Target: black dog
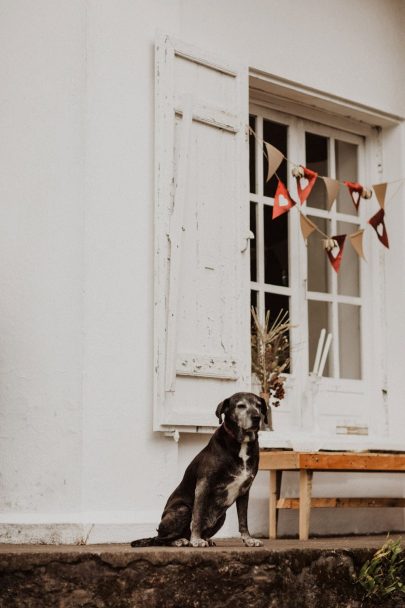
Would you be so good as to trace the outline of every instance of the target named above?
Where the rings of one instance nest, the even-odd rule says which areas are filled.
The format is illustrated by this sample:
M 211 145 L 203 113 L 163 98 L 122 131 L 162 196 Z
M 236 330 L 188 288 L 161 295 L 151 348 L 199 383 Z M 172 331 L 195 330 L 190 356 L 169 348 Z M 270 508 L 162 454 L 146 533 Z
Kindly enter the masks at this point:
M 262 419 L 267 423 L 266 404 L 264 400 L 251 393 L 237 393 L 219 404 L 215 412 L 221 422 L 224 414 L 224 421 L 215 432 L 206 447 L 198 454 L 187 468 L 181 482 L 168 499 L 158 529 L 158 536 L 151 538 L 136 540 L 131 543 L 132 547 L 165 545 L 203 547 L 213 545 L 209 538 L 215 535 L 224 523 L 227 509 L 236 501 L 240 532 L 244 544 L 248 546 L 261 546 L 262 542 L 251 537 L 248 530 L 247 517 L 249 490 L 258 470 L 259 450 L 257 435 Z

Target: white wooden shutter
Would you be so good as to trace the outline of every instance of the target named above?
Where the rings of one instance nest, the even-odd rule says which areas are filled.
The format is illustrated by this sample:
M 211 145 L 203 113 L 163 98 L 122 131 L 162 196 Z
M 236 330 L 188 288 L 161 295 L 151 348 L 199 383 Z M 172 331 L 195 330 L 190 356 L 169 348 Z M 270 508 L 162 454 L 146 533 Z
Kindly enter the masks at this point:
M 183 426 L 209 426 L 218 424 L 214 414 L 216 405 L 225 397 L 239 390 L 246 390 L 250 382 L 249 294 L 248 211 L 248 155 L 246 127 L 248 120 L 248 85 L 247 70 L 227 63 L 164 35 L 159 37 L 156 45 L 155 200 L 155 343 L 154 430 Z

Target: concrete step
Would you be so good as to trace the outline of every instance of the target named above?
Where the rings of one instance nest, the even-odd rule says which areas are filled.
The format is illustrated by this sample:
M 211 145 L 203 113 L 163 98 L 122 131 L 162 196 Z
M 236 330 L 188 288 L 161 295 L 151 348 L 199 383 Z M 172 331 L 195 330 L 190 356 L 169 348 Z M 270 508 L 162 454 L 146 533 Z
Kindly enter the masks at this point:
M 405 607 L 405 599 L 397 598 L 381 603 L 362 603 L 362 589 L 354 583 L 355 574 L 361 566 L 385 541 L 385 537 L 353 537 L 347 538 L 311 539 L 305 542 L 294 540 L 265 541 L 262 548 L 245 548 L 239 540 L 220 540 L 217 547 L 200 549 L 188 548 L 151 548 L 133 549 L 127 545 L 66 546 L 0 545 L 0 608 L 7 608 L 184 608 L 319 608 L 352 608 L 364 606 Z

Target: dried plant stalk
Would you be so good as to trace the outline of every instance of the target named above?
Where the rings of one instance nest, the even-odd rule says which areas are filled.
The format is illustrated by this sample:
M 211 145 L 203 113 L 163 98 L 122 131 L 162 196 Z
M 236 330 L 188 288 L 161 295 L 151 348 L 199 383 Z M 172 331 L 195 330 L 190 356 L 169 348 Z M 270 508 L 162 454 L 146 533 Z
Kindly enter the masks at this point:
M 289 321 L 288 311 L 281 310 L 270 326 L 270 310 L 266 311 L 264 322 L 260 321 L 257 310 L 252 305 L 251 312 L 254 324 L 251 338 L 252 360 L 252 371 L 260 381 L 262 394 L 270 406 L 270 399 L 276 408 L 285 395 L 284 384 L 286 378 L 282 374 L 290 365 L 288 332 L 293 325 Z M 271 411 L 269 407 L 268 417 L 270 430 L 272 430 Z

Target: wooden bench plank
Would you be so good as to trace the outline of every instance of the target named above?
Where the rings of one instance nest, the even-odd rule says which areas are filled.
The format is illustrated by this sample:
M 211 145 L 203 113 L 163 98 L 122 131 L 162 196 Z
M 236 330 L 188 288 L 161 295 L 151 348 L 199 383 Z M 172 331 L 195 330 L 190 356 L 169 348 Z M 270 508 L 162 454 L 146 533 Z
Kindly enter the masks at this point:
M 405 472 L 405 454 L 397 453 L 383 453 L 363 452 L 359 453 L 343 452 L 322 452 L 308 453 L 288 451 L 260 451 L 259 470 L 291 470 L 306 469 L 313 470 L 360 471 Z
M 311 499 L 311 508 L 388 508 L 394 507 L 405 508 L 405 498 L 396 498 L 392 497 L 388 498 L 373 498 L 369 497 L 365 498 L 330 498 L 320 497 Z M 299 509 L 300 505 L 299 498 L 289 498 L 285 497 L 278 499 L 276 507 L 278 509 Z
M 330 470 L 371 471 L 387 471 L 396 472 L 405 471 L 405 454 L 390 454 L 368 453 L 299 453 L 299 468 L 314 470 Z
M 260 451 L 259 470 L 297 470 L 299 467 L 299 453 L 291 451 Z

